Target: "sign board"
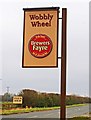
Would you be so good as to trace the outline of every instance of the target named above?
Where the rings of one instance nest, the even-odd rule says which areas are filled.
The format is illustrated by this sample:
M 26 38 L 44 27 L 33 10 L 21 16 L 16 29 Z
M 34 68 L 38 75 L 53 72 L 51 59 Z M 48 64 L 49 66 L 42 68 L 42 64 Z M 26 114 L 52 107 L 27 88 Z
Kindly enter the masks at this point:
M 59 8 L 57 7 L 52 7 L 50 8 L 24 8 L 24 24 L 23 41 L 23 50 L 22 67 L 28 68 L 26 67 L 58 67 L 58 28 Z
M 21 96 L 14 96 L 13 99 L 13 103 L 16 104 L 22 104 L 23 97 Z

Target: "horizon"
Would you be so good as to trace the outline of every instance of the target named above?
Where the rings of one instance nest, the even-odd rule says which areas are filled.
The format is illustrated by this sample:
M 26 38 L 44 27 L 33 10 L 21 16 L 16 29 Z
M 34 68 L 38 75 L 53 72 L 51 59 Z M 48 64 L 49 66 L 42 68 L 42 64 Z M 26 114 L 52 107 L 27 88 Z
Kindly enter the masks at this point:
M 5 95 L 3 94 L 8 93 L 14 95 L 14 94 L 17 95 L 23 90 L 33 90 L 39 93 L 46 93 L 50 94 L 50 93 L 62 95 L 58 92 L 54 92 L 42 91 L 37 90 L 28 88 L 25 88 L 23 89 L 17 93 L 13 93 L 9 91 L 10 92 L 5 91 L 7 92 L 0 94 L 1 95 Z M 78 94 L 72 93 L 68 93 L 70 94 L 66 94 L 66 96 L 70 96 L 69 95 L 73 96 L 86 97 L 91 98 L 90 96 L 86 96 Z

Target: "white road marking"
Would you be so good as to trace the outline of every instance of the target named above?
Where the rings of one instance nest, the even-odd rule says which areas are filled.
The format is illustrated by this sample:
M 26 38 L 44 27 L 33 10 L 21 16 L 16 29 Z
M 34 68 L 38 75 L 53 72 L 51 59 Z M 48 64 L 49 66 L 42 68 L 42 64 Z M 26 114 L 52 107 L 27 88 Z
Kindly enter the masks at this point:
M 37 118 L 39 116 L 31 116 L 33 117 L 29 117 L 32 118 Z
M 49 115 L 47 116 L 54 114 L 52 113 L 46 115 Z

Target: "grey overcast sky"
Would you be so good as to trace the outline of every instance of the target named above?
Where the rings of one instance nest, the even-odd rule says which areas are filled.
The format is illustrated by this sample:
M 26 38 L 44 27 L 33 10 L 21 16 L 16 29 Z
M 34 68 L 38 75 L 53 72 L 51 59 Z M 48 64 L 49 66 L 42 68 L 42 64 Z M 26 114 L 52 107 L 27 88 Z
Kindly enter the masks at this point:
M 2 84 L 2 93 L 6 93 L 6 87 L 9 86 L 10 88 L 10 93 L 15 93 L 17 94 L 21 90 L 25 88 L 33 89 L 38 91 L 45 92 L 59 92 L 60 90 L 60 63 L 61 61 L 59 59 L 59 68 L 53 69 L 26 69 L 22 68 L 22 54 L 23 34 L 23 8 L 44 7 L 49 7 L 53 6 L 56 7 L 60 7 L 60 17 L 61 15 L 61 9 L 65 6 L 68 10 L 67 32 L 67 51 L 68 49 L 67 56 L 67 94 L 73 94 L 80 95 L 89 96 L 89 1 L 87 0 L 74 0 L 74 2 L 72 2 L 73 0 L 62 0 L 64 1 L 58 0 L 36 0 L 5 0 L 0 0 L 0 52 L 0 76 L 3 80 L 0 80 L 0 92 L 1 90 L 1 82 Z

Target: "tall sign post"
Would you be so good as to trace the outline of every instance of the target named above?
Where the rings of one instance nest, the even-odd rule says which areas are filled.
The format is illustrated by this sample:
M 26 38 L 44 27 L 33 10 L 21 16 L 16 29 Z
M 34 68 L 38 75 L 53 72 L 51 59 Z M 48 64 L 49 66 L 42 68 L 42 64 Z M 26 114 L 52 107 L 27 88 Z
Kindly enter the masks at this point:
M 62 46 L 61 55 L 61 112 L 60 112 L 61 114 L 61 118 L 64 120 L 65 120 L 66 116 L 65 118 L 66 114 L 66 41 L 67 37 L 66 39 L 67 34 L 66 36 L 67 30 L 67 10 L 68 9 L 64 8 L 62 10 L 62 43 L 61 48 Z
M 67 14 L 67 9 L 65 8 L 62 9 L 62 18 L 59 18 L 59 7 L 50 7 L 48 8 L 24 8 L 24 23 L 23 40 L 23 50 L 22 63 L 22 67 L 25 68 L 53 68 L 58 67 L 58 59 L 61 58 L 61 93 L 60 118 L 61 119 L 65 120 L 66 116 L 66 38 Z M 61 57 L 58 57 L 58 43 L 59 23 L 59 19 L 62 19 L 62 44 Z

